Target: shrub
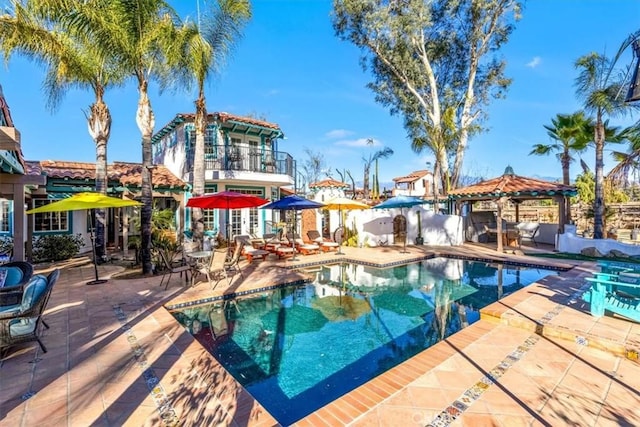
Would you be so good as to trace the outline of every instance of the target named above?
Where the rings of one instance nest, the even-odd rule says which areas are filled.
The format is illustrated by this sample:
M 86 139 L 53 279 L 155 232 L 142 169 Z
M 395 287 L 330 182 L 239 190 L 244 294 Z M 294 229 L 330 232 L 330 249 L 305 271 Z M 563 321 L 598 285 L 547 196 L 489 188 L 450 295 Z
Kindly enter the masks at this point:
M 13 238 L 10 236 L 0 236 L 0 254 L 8 254 L 12 252 L 13 248 Z
M 45 235 L 34 238 L 33 245 L 33 260 L 35 263 L 67 260 L 77 255 L 84 244 L 84 240 L 80 234 L 76 235 L 60 234 L 52 234 L 50 235 Z

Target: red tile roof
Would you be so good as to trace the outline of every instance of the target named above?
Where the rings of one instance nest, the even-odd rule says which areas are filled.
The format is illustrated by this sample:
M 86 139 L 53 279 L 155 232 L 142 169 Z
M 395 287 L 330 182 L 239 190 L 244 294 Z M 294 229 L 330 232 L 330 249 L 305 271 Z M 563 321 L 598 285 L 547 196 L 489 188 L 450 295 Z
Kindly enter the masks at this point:
M 533 197 L 550 196 L 555 194 L 574 195 L 577 191 L 575 186 L 571 186 L 507 173 L 499 177 L 483 181 L 473 185 L 449 191 L 449 196 L 456 198 L 480 198 L 499 197 L 506 196 L 528 198 Z
M 254 126 L 258 126 L 277 130 L 279 127 L 277 124 L 249 117 L 241 116 L 236 115 L 224 112 L 216 112 L 214 113 L 208 113 L 209 120 L 212 120 L 217 115 L 219 119 L 222 123 L 229 121 L 233 121 L 243 123 Z M 193 121 L 195 118 L 195 113 L 181 113 L 176 116 L 180 116 L 187 120 Z
M 414 182 L 432 172 L 425 170 L 419 170 L 417 171 L 411 172 L 410 174 L 402 177 L 393 178 L 393 182 L 399 183 Z
M 332 179 L 328 178 L 314 183 L 309 184 L 309 188 L 350 188 L 349 184 Z
M 39 175 L 43 174 L 53 178 L 88 179 L 95 180 L 95 163 L 63 161 L 57 161 L 45 160 L 43 161 L 26 161 L 28 175 Z M 123 185 L 129 185 L 140 186 L 142 165 L 139 163 L 115 162 L 107 167 L 107 171 L 108 179 L 118 182 Z M 165 166 L 159 165 L 155 165 L 152 175 L 152 183 L 154 187 L 184 188 L 186 183 L 174 175 Z

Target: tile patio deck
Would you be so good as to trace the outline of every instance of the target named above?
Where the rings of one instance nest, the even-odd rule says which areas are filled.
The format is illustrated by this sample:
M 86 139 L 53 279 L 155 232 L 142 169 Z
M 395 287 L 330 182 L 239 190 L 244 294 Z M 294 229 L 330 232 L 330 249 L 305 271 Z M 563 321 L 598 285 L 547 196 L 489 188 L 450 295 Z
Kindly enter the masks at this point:
M 479 321 L 295 423 L 300 426 L 477 425 L 640 425 L 640 366 L 637 353 L 640 348 L 640 325 L 617 318 L 592 318 L 577 296 L 583 285 L 582 278 L 596 268 L 590 263 L 578 263 L 577 267 L 558 276 L 550 276 L 483 309 Z M 93 278 L 91 265 L 65 268 L 50 300 L 45 318 L 51 327 L 43 334 L 48 353 L 31 344 L 14 347 L 0 363 L 0 425 L 15 426 L 48 425 L 95 426 L 144 425 L 204 425 L 259 426 L 276 425 L 275 421 L 173 318 L 164 307 L 222 294 L 222 286 L 212 291 L 206 283 L 187 289 L 180 287 L 180 278 L 175 274 L 167 291 L 159 287 L 160 276 L 135 280 L 112 279 L 104 285 L 86 286 L 85 282 Z M 394 247 L 367 249 L 346 248 L 346 257 L 386 263 L 422 257 L 435 251 L 461 256 L 490 257 L 542 264 L 555 262 L 485 251 L 479 246 L 454 248 L 409 247 L 410 254 L 402 254 Z M 246 266 L 244 280 L 235 280 L 230 291 L 239 292 L 302 279 L 301 273 L 280 268 L 293 262 L 267 260 Z M 299 257 L 298 264 L 336 258 L 332 253 Z M 101 278 L 121 271 L 119 266 L 100 265 Z

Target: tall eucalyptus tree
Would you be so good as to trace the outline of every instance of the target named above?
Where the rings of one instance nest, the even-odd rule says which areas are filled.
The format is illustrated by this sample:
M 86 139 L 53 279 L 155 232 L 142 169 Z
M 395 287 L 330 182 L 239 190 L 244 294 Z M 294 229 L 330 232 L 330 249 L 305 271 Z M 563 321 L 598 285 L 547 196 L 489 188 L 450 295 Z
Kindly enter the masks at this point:
M 461 1 L 439 0 L 405 0 L 401 1 L 371 0 L 334 0 L 333 26 L 339 37 L 362 49 L 364 66 L 370 68 L 374 81 L 367 86 L 374 91 L 378 102 L 388 107 L 392 114 L 401 114 L 414 151 L 428 149 L 434 152 L 437 169 L 445 191 L 458 185 L 468 140 L 478 130 L 486 113 L 483 108 L 488 104 L 490 99 L 502 97 L 511 81 L 504 75 L 505 63 L 494 55 L 507 40 L 514 27 L 513 22 L 519 18 L 520 4 L 517 0 L 465 0 Z
M 198 196 L 204 194 L 205 188 L 205 136 L 208 123 L 208 118 L 204 88 L 206 82 L 210 79 L 212 75 L 220 71 L 230 51 L 242 34 L 242 29 L 251 16 L 251 6 L 249 0 L 219 0 L 212 2 L 210 9 L 198 18 L 197 22 L 186 22 L 180 32 L 179 42 L 173 46 L 180 51 L 168 55 L 169 64 L 179 73 L 179 79 L 188 89 L 195 84 L 197 88 L 196 110 L 194 122 L 195 132 L 195 143 L 193 185 L 193 195 Z M 192 228 L 194 239 L 202 246 L 204 227 L 202 220 L 202 210 L 198 208 L 192 208 Z
M 72 89 L 91 90 L 96 98 L 85 115 L 89 133 L 96 146 L 96 175 L 95 179 L 96 191 L 106 195 L 107 188 L 107 149 L 112 121 L 109 108 L 103 98 L 108 88 L 122 83 L 125 76 L 111 52 L 107 50 L 103 50 L 83 27 L 70 24 L 62 19 L 63 6 L 68 7 L 73 5 L 69 2 L 61 3 L 59 10 L 52 9 L 57 3 L 44 0 L 31 0 L 24 2 L 12 0 L 8 12 L 0 16 L 0 47 L 6 60 L 16 53 L 42 64 L 47 68 L 43 85 L 49 108 L 54 111 L 59 105 L 67 91 Z M 105 222 L 104 209 L 96 209 L 96 255 L 101 258 L 106 253 Z

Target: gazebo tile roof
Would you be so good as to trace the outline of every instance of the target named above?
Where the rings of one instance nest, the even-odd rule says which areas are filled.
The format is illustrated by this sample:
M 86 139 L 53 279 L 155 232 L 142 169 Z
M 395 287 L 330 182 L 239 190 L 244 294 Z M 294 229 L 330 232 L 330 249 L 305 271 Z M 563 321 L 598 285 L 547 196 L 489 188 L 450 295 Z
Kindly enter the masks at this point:
M 503 196 L 508 195 L 537 196 L 558 194 L 569 195 L 576 193 L 577 191 L 576 187 L 528 177 L 520 176 L 513 174 L 505 174 L 505 175 L 477 183 L 473 185 L 449 191 L 449 195 L 454 198 L 458 198 L 478 196 Z
M 95 179 L 95 173 L 96 167 L 95 163 L 81 162 L 43 160 L 45 161 L 26 161 L 27 171 L 28 175 L 46 175 L 52 178 L 87 179 Z M 141 163 L 115 162 L 107 167 L 107 175 L 109 180 L 117 181 L 123 185 L 129 185 L 140 186 L 142 181 L 141 175 L 142 167 Z M 172 173 L 163 165 L 155 165 L 152 175 L 152 185 L 156 187 L 182 188 L 186 187 L 186 183 L 177 177 Z

